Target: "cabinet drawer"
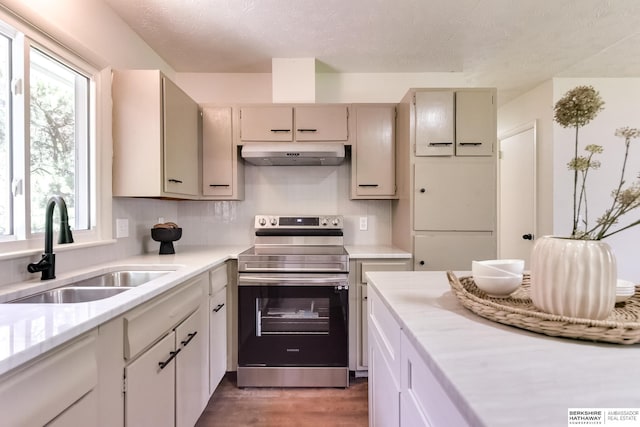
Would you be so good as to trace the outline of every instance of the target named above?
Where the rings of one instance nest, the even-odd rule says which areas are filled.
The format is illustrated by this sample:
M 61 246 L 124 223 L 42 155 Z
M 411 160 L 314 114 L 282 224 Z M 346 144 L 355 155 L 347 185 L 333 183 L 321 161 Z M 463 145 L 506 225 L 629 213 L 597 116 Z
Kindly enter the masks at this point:
M 346 141 L 348 138 L 348 111 L 346 106 L 302 106 L 295 109 L 296 137 L 296 141 Z
M 226 263 L 209 272 L 209 276 L 210 280 L 209 295 L 213 295 L 221 289 L 228 284 L 227 267 Z
M 358 267 L 360 271 L 358 275 L 361 284 L 366 284 L 366 273 L 373 271 L 406 271 L 410 270 L 410 265 L 409 261 L 381 261 L 367 262 L 363 261 L 358 263 Z
M 293 141 L 293 111 L 292 107 L 285 107 L 265 106 L 263 107 L 244 107 L 240 109 L 240 137 L 242 141 Z
M 372 335 L 372 339 L 376 341 L 379 345 L 381 353 L 389 367 L 395 381 L 399 386 L 400 380 L 400 361 L 401 329 L 399 324 L 388 309 L 384 304 L 380 297 L 374 289 L 368 289 L 368 308 L 369 312 L 368 327 L 368 332 Z M 372 345 L 370 341 L 369 345 Z
M 53 354 L 47 354 L 26 367 L 0 378 L 0 411 L 2 415 L 2 425 L 11 426 L 33 426 L 46 424 L 72 405 L 82 397 L 97 386 L 96 338 L 92 333 L 59 350 L 53 350 Z M 86 425 L 92 425 L 88 419 Z
M 134 309 L 124 315 L 124 358 L 129 360 L 133 358 L 198 308 L 202 295 L 203 276 L 200 276 L 178 290 L 166 296 L 162 296 L 141 307 Z

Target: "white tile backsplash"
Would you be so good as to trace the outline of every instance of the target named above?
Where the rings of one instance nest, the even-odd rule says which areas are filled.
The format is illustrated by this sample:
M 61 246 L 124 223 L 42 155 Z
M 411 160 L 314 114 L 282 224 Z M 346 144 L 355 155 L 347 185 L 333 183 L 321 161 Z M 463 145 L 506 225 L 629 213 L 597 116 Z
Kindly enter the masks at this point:
M 129 222 L 129 237 L 118 239 L 112 244 L 75 250 L 58 252 L 56 258 L 56 271 L 60 273 L 143 253 L 158 252 L 160 243 L 153 241 L 150 236 L 150 230 L 160 218 L 177 223 L 183 228 L 182 238 L 174 244 L 177 252 L 181 245 L 252 245 L 254 237 L 253 222 L 256 214 L 339 214 L 345 216 L 344 239 L 346 245 L 391 245 L 391 200 L 350 200 L 350 165 L 346 162 L 338 166 L 276 166 L 272 167 L 245 165 L 245 201 L 184 201 L 135 198 L 113 198 L 113 229 L 115 234 L 115 218 L 126 218 Z M 0 286 L 36 277 L 26 271 L 27 263 L 39 260 L 39 255 L 0 261 Z M 368 231 L 359 231 L 359 219 L 362 215 L 368 217 Z M 57 246 L 54 242 L 54 253 Z
M 189 244 L 207 245 L 224 244 L 253 244 L 253 222 L 256 214 L 296 215 L 313 214 L 339 214 L 345 216 L 345 245 L 386 245 L 391 243 L 391 202 L 387 200 L 350 200 L 350 171 L 349 162 L 336 166 L 261 166 L 245 165 L 245 200 L 236 202 L 228 201 L 204 201 L 182 202 L 178 203 L 178 218 L 184 232 L 181 242 Z M 368 216 L 368 231 L 359 231 L 359 216 Z

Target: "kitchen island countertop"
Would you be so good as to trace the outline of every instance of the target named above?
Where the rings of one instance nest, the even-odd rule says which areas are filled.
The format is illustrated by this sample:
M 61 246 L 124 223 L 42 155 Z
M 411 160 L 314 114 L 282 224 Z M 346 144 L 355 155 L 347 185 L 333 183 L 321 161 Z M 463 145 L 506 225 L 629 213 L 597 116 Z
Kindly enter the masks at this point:
M 58 275 L 56 279 L 42 282 L 37 278 L 13 285 L 3 286 L 0 290 L 0 375 L 5 373 L 78 336 L 153 298 L 183 282 L 231 259 L 237 258 L 237 254 L 247 248 L 240 246 L 223 246 L 207 248 L 181 248 L 177 254 L 171 255 L 146 254 L 127 258 Z M 140 286 L 109 298 L 86 303 L 62 304 L 5 304 L 1 303 L 38 291 L 63 286 L 74 278 L 83 279 L 110 271 L 117 267 L 137 269 L 176 270 Z
M 370 286 L 376 290 L 451 400 L 472 425 L 499 426 L 567 426 L 569 408 L 627 408 L 640 409 L 640 345 L 618 345 L 551 337 L 496 323 L 476 315 L 462 306 L 451 290 L 445 272 L 369 272 L 368 277 Z M 621 425 L 640 425 L 640 416 L 635 422 Z M 470 274 L 462 272 L 458 277 Z

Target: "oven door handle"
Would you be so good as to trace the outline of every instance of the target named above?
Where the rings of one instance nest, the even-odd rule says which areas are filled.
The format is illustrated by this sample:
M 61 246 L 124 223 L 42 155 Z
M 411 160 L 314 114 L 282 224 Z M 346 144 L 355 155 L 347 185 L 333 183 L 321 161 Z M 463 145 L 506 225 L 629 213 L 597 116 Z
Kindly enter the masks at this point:
M 298 276 L 286 277 L 277 277 L 257 275 L 239 275 L 238 286 L 274 285 L 275 284 L 286 286 L 306 285 L 327 286 L 339 286 L 343 289 L 348 289 L 348 279 L 344 279 L 337 277 L 302 277 Z

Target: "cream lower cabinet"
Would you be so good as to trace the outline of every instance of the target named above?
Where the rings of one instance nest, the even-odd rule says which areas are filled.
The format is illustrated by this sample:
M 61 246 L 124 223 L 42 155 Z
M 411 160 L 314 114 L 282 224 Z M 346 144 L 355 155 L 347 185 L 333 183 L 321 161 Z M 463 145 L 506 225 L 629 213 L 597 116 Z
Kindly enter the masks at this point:
M 166 296 L 158 298 L 124 315 L 124 357 L 127 362 L 124 369 L 125 385 L 124 402 L 125 426 L 194 426 L 208 400 L 208 378 L 207 374 L 208 354 L 207 324 L 205 313 L 206 301 L 203 297 L 207 283 L 207 275 L 202 274 Z
M 227 265 L 225 264 L 210 272 L 209 321 L 209 395 L 212 395 L 225 374 L 227 366 L 227 289 L 228 285 L 227 276 Z
M 175 363 L 173 359 L 169 360 L 175 352 L 175 333 L 171 332 L 140 357 L 125 368 L 126 387 L 125 396 L 125 426 L 134 426 L 151 425 L 159 427 L 166 426 L 174 426 L 175 418 Z
M 98 426 L 97 391 L 98 375 L 96 357 L 96 332 L 93 331 L 40 357 L 28 365 L 9 372 L 0 378 L 0 424 L 4 426 L 33 426 L 50 425 L 59 427 Z
M 350 295 L 350 328 L 349 369 L 355 371 L 357 375 L 364 376 L 369 366 L 368 359 L 368 303 L 366 273 L 373 271 L 407 271 L 411 270 L 412 264 L 410 259 L 397 259 L 382 258 L 378 259 L 358 259 L 351 262 L 350 270 L 352 274 L 350 277 L 350 289 L 355 295 Z
M 201 386 L 203 374 L 201 370 L 202 358 L 201 344 L 205 338 L 200 327 L 200 313 L 199 309 L 177 327 L 124 369 L 127 382 L 125 397 L 125 426 L 151 425 L 156 426 L 175 426 L 180 427 L 193 426 L 201 414 L 202 408 Z

